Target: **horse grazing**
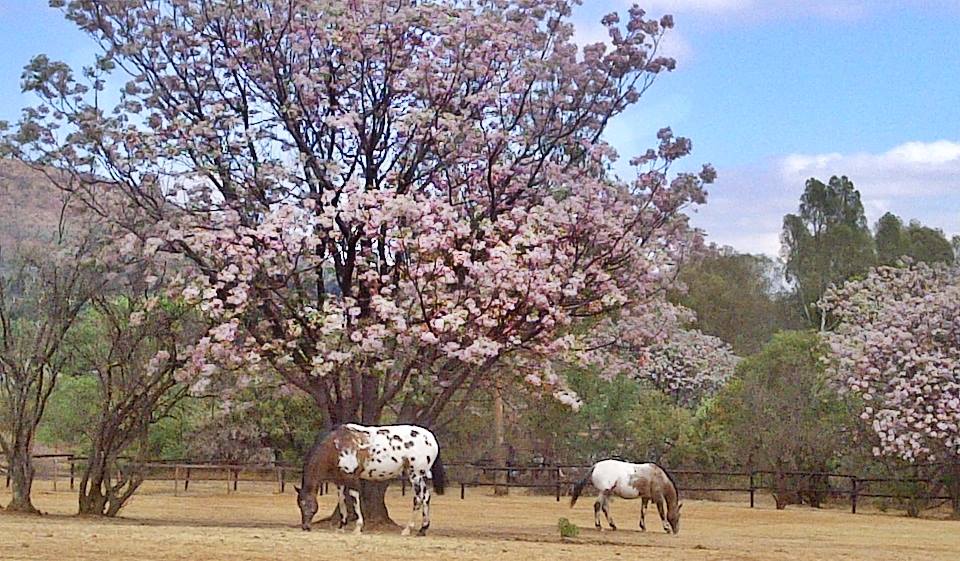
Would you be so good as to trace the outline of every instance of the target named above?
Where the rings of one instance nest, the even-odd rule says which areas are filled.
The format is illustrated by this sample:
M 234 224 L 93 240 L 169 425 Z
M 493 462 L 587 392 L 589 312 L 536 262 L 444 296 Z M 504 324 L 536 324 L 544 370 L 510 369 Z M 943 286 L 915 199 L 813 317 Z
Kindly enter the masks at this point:
M 439 447 L 433 434 L 426 429 L 414 425 L 368 426 L 346 424 L 337 427 L 329 433 L 319 437 L 305 458 L 301 487 L 295 487 L 302 518 L 302 530 L 309 531 L 312 520 L 318 509 L 317 494 L 320 484 L 327 480 L 337 485 L 341 528 L 347 525 L 346 497 L 348 493 L 353 500 L 357 518 L 355 533 L 361 533 L 363 525 L 359 491 L 356 487 L 361 480 L 384 481 L 406 474 L 409 479 L 414 496 L 412 517 L 401 533 L 408 536 L 413 527 L 418 507 L 421 513 L 422 521 L 418 534 L 423 537 L 430 526 L 429 509 L 431 493 L 426 484 L 426 479 L 432 479 L 434 491 L 443 495 L 445 480 L 445 473 L 440 457 Z
M 602 529 L 599 512 L 602 510 L 611 529 L 617 530 L 609 511 L 610 497 L 615 496 L 627 499 L 642 498 L 639 527 L 645 532 L 644 512 L 649 500 L 657 506 L 664 530 L 675 534 L 679 532 L 680 514 L 679 489 L 670 474 L 660 466 L 653 463 L 635 464 L 617 460 L 608 459 L 595 463 L 584 478 L 574 485 L 570 507 L 574 506 L 584 487 L 590 482 L 599 492 L 594 508 L 596 528 Z

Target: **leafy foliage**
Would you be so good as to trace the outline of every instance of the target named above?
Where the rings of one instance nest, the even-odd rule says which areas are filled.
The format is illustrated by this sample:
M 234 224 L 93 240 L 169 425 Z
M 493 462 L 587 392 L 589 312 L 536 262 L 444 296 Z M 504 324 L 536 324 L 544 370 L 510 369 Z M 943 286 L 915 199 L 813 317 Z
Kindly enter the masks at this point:
M 705 334 L 715 336 L 730 344 L 737 355 L 744 356 L 757 352 L 779 330 L 800 328 L 803 320 L 792 304 L 788 302 L 781 286 L 782 266 L 767 256 L 742 254 L 726 249 L 713 249 L 681 269 L 680 280 L 685 288 L 684 292 L 673 297 L 676 301 L 695 312 L 696 316 L 694 326 Z
M 841 452 L 849 419 L 847 406 L 829 383 L 822 360 L 825 350 L 819 336 L 812 332 L 784 332 L 774 336 L 761 352 L 744 360 L 738 365 L 736 375 L 719 395 L 714 406 L 741 464 L 777 471 L 822 471 L 832 467 Z
M 864 274 L 876 262 L 873 239 L 867 225 L 860 194 L 848 178 L 833 176 L 826 185 L 815 178 L 808 180 L 801 199 L 799 213 L 786 215 L 783 222 L 782 252 L 786 262 L 786 279 L 794 284 L 797 301 L 806 318 L 813 324 L 822 325 L 824 320 L 815 304 L 831 285 L 840 284 L 854 276 Z
M 935 263 L 939 262 L 952 264 L 955 258 L 953 247 L 941 231 L 924 226 L 918 222 L 913 221 L 905 228 L 901 220 L 896 216 L 888 212 L 877 223 L 875 237 L 879 264 L 891 266 L 896 265 L 904 257 L 908 257 L 915 262 Z

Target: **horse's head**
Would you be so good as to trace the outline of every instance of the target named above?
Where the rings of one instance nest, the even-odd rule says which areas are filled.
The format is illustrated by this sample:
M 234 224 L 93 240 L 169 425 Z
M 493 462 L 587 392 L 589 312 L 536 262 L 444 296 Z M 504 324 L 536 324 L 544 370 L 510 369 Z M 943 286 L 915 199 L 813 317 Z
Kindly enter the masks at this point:
M 682 503 L 678 502 L 675 508 L 672 509 L 668 507 L 667 520 L 671 527 L 673 533 L 675 534 L 679 533 L 680 523 L 680 511 L 682 507 Z
M 318 510 L 318 505 L 316 495 L 305 490 L 295 486 L 297 493 L 297 501 L 302 517 L 302 522 L 301 526 L 304 531 L 310 531 L 310 525 L 314 516 Z

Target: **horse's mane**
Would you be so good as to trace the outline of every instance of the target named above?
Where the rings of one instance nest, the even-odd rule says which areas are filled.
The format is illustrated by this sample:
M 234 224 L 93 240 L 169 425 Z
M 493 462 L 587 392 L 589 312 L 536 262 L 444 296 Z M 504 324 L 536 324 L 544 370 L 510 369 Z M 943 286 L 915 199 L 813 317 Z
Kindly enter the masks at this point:
M 331 425 L 330 430 L 322 430 L 318 432 L 314 442 L 304 456 L 304 464 L 306 465 L 310 464 L 319 450 L 321 445 L 330 434 L 342 426 L 342 424 Z M 306 472 L 304 469 L 304 476 Z
M 661 469 L 673 486 L 677 496 L 678 503 L 680 499 L 680 489 L 677 483 L 672 474 L 668 471 L 661 465 L 655 462 L 649 462 L 651 463 L 660 469 Z

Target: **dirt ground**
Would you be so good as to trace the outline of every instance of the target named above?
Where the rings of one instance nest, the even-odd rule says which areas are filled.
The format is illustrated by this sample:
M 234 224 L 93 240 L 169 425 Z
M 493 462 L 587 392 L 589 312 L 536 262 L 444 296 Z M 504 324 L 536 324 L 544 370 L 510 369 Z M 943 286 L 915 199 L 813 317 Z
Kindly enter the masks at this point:
M 276 494 L 276 485 L 241 483 L 241 492 L 227 494 L 224 484 L 205 483 L 191 486 L 190 493 L 173 496 L 171 484 L 152 483 L 132 501 L 119 520 L 76 518 L 76 497 L 61 484 L 58 493 L 46 482 L 39 482 L 34 495 L 36 506 L 49 514 L 40 518 L 0 513 L 0 560 L 200 560 L 217 561 L 258 560 L 433 560 L 448 559 L 483 560 L 578 560 L 636 558 L 682 560 L 951 560 L 960 559 L 960 521 L 912 520 L 897 515 L 876 513 L 852 515 L 841 509 L 816 510 L 798 507 L 776 512 L 769 503 L 752 510 L 744 504 L 685 500 L 680 534 L 675 536 L 658 531 L 640 532 L 637 526 L 639 503 L 621 500 L 614 503 L 611 511 L 620 530 L 600 532 L 593 528 L 591 499 L 587 496 L 571 511 L 566 498 L 559 504 L 553 498 L 518 495 L 502 498 L 491 497 L 490 489 L 468 489 L 466 500 L 460 501 L 458 487 L 433 500 L 432 528 L 426 538 L 402 537 L 397 533 L 356 535 L 328 530 L 301 531 L 292 486 L 285 495 Z M 398 489 L 388 493 L 388 504 L 396 521 L 407 521 L 411 497 L 401 497 Z M 559 517 L 567 517 L 581 528 L 579 538 L 561 541 L 557 527 Z M 333 508 L 333 498 L 325 495 L 321 499 L 321 513 Z M 654 508 L 647 515 L 650 530 L 660 525 Z M 0 488 L 0 504 L 7 504 L 10 494 Z

